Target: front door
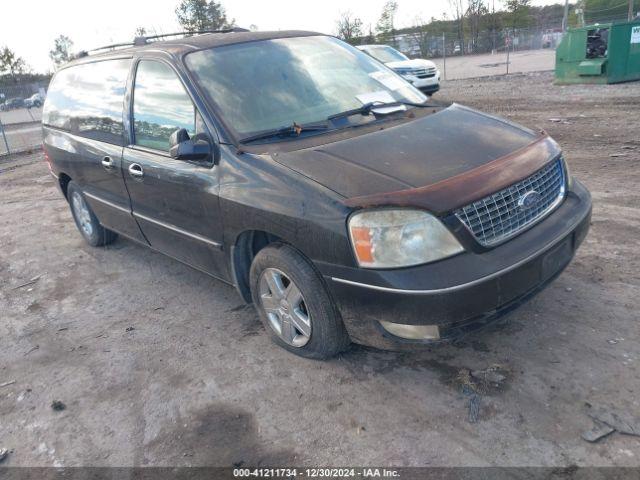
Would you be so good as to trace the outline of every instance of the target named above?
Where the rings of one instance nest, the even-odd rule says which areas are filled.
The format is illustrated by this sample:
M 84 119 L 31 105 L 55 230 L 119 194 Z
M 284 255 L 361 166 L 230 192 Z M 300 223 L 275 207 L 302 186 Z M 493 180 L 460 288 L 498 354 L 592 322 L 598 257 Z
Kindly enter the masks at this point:
M 169 154 L 169 137 L 177 129 L 184 128 L 191 134 L 204 132 L 206 128 L 178 76 L 170 66 L 162 61 L 145 59 L 138 63 L 134 84 L 132 117 L 133 135 L 131 145 L 125 147 L 123 155 L 123 170 L 131 201 L 133 214 L 145 236 L 154 249 L 216 276 L 227 278 L 227 274 L 222 249 L 222 229 L 218 198 L 218 169 L 211 161 L 201 162 L 191 162 L 172 159 Z

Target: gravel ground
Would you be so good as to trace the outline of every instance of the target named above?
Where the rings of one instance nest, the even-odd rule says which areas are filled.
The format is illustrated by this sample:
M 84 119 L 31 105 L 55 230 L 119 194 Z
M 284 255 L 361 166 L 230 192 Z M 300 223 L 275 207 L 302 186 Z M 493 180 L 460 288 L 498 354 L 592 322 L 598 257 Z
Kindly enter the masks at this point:
M 6 126 L 8 125 L 22 123 L 28 123 L 35 120 L 40 121 L 42 117 L 42 107 L 34 107 L 30 109 L 23 108 L 5 111 L 0 111 L 0 122 Z
M 548 130 L 563 146 L 574 174 L 592 190 L 594 200 L 593 229 L 573 262 L 549 289 L 493 327 L 459 343 L 408 354 L 354 347 L 333 361 L 319 362 L 300 359 L 271 344 L 251 307 L 244 306 L 233 289 L 183 265 L 123 239 L 102 250 L 86 246 L 39 154 L 0 158 L 0 447 L 12 450 L 2 465 L 18 466 L 247 465 L 542 466 L 605 465 L 640 466 L 640 438 L 616 433 L 593 445 L 580 438 L 592 425 L 586 403 L 635 414 L 640 411 L 639 336 L 640 288 L 640 141 L 638 134 L 640 83 L 611 86 L 553 86 L 549 73 L 505 78 L 446 82 L 440 96 Z M 491 367 L 505 377 L 498 386 L 490 384 L 482 391 L 477 424 L 468 422 L 468 396 L 462 393 L 467 371 Z M 53 401 L 64 402 L 64 410 L 53 410 Z
M 42 108 L 34 108 L 28 109 L 25 108 L 0 112 L 0 156 L 16 152 L 23 152 L 42 143 L 42 136 L 40 123 L 42 118 Z
M 446 65 L 446 76 L 447 80 L 462 79 L 505 74 L 507 67 L 507 55 L 504 51 L 494 54 L 455 56 L 447 57 L 444 62 L 442 58 L 432 58 L 445 78 L 444 71 Z M 520 52 L 511 52 L 509 56 L 509 73 L 522 73 L 544 71 L 549 71 L 555 69 L 555 49 L 541 49 L 539 50 L 528 50 Z

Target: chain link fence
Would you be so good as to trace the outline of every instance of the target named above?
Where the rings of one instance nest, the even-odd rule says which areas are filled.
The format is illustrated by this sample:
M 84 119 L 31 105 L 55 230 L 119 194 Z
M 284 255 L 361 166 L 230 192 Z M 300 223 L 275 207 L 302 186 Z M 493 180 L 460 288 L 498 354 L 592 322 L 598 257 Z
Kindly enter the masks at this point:
M 513 52 L 517 51 L 543 49 L 544 48 L 555 49 L 562 37 L 562 29 L 503 29 L 501 30 L 488 30 L 471 33 L 465 33 L 464 37 L 454 32 L 442 33 L 433 33 L 426 30 L 396 35 L 392 42 L 398 49 L 410 57 L 435 58 L 446 56 L 454 56 L 505 52 L 509 49 Z
M 549 70 L 553 69 L 553 60 L 555 49 L 562 39 L 563 33 L 561 29 L 515 28 L 492 29 L 480 31 L 465 31 L 463 36 L 456 32 L 437 33 L 430 30 L 427 25 L 412 32 L 395 35 L 380 43 L 386 43 L 398 49 L 410 58 L 423 58 L 432 59 L 440 68 L 444 80 L 466 78 L 479 76 Z
M 42 107 L 46 94 L 47 83 L 43 82 L 17 82 L 6 84 L 0 84 L 0 155 L 27 151 L 40 146 L 42 141 L 40 122 L 42 118 Z

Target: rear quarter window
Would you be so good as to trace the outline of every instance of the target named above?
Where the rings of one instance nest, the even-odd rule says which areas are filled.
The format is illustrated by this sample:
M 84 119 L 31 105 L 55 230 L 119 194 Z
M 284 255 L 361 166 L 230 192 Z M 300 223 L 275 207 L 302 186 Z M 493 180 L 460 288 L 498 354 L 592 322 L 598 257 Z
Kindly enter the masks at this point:
M 74 134 L 112 144 L 124 145 L 123 115 L 125 87 L 131 63 L 131 59 L 119 59 L 117 60 L 107 60 L 70 67 L 62 70 L 56 74 L 50 85 L 43 113 L 43 124 L 65 130 Z

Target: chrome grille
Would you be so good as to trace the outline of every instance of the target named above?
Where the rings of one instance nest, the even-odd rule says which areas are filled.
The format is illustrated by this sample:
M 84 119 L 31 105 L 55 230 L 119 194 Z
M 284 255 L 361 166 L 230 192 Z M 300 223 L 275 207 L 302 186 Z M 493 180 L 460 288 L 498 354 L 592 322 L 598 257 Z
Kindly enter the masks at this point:
M 529 177 L 504 189 L 455 211 L 455 215 L 461 220 L 472 233 L 479 243 L 485 246 L 492 246 L 514 236 L 541 219 L 561 203 L 565 193 L 565 179 L 563 161 L 559 158 L 541 169 Z M 531 196 L 531 192 L 536 192 L 538 200 L 535 204 L 528 207 L 524 206 L 525 194 Z
M 428 68 L 416 69 L 411 73 L 419 78 L 429 78 L 434 76 L 436 71 L 436 69 L 432 67 Z
M 425 68 L 424 66 L 419 68 L 400 68 L 395 70 L 401 74 L 407 74 L 421 78 L 429 78 L 435 76 L 436 68 L 432 67 Z

